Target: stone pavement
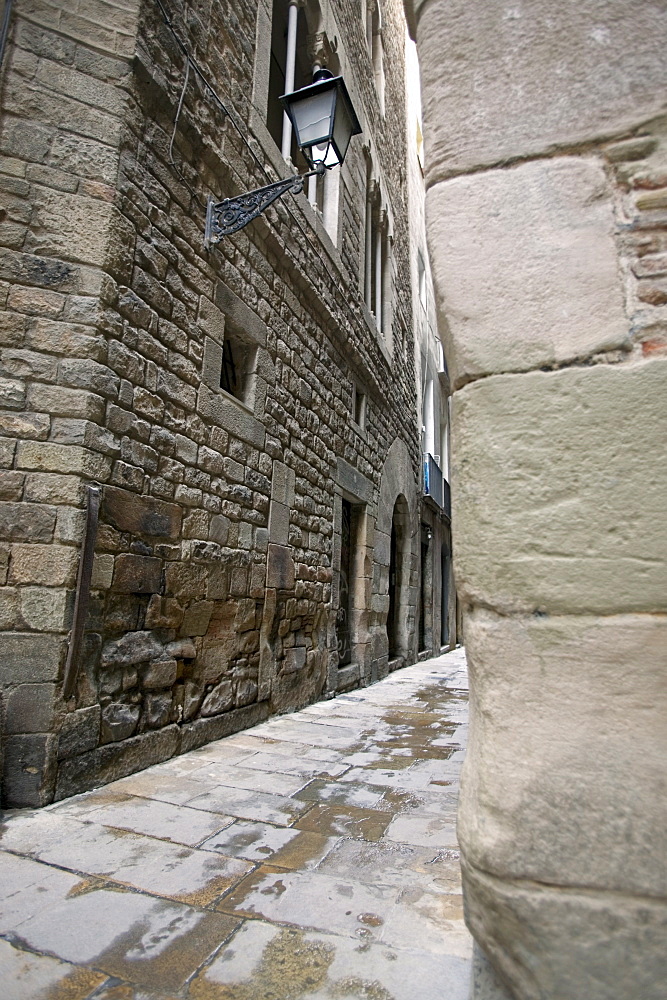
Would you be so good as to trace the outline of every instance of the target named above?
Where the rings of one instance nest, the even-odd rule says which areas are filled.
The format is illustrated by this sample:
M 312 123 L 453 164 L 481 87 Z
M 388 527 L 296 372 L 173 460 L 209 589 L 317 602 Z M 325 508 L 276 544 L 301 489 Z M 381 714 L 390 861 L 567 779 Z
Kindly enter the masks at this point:
M 467 688 L 463 650 L 398 671 L 376 685 L 288 714 L 98 789 L 39 810 L 5 813 L 0 844 L 0 988 L 3 1000 L 164 1000 L 175 997 L 211 1000 L 467 1000 L 472 940 L 463 925 L 455 821 L 456 798 L 466 730 Z

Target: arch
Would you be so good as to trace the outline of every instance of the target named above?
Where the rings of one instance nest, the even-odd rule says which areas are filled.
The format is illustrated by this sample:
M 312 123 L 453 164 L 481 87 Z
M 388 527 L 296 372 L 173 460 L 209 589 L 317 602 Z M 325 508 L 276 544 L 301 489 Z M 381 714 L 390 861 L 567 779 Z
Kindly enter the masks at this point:
M 378 619 L 377 624 L 382 636 L 380 645 L 386 657 L 385 663 L 390 663 L 395 668 L 415 658 L 415 608 L 416 590 L 414 576 L 416 572 L 417 554 L 414 550 L 417 527 L 417 486 L 410 454 L 404 440 L 394 439 L 383 468 L 375 529 L 375 558 L 377 566 L 377 580 L 384 613 Z
M 410 514 L 410 523 L 414 523 L 417 507 L 417 482 L 410 453 L 406 444 L 402 439 L 396 438 L 390 447 L 382 470 L 376 529 L 386 534 L 390 533 L 394 507 L 397 498 L 401 493 L 406 500 Z
M 408 608 L 411 559 L 411 530 L 409 508 L 406 499 L 401 493 L 397 498 L 393 508 L 390 535 L 388 578 L 388 601 L 386 625 L 388 657 L 389 661 L 406 661 L 409 656 L 410 636 L 408 626 L 409 617 Z

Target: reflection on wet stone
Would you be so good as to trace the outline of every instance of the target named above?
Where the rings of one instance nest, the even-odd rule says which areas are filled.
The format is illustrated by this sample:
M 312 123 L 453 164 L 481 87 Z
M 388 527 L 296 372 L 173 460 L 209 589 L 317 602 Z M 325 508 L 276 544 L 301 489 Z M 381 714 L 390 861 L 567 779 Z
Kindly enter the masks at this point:
M 13 943 L 0 942 L 0 969 L 5 983 L 14 979 L 18 961 L 27 985 L 19 999 L 100 1000 L 428 1000 L 467 1000 L 471 941 L 462 919 L 459 855 L 455 829 L 458 783 L 466 727 L 465 662 L 461 651 L 399 671 L 374 686 L 262 724 L 93 791 L 39 810 L 8 817 L 0 841 L 0 929 Z

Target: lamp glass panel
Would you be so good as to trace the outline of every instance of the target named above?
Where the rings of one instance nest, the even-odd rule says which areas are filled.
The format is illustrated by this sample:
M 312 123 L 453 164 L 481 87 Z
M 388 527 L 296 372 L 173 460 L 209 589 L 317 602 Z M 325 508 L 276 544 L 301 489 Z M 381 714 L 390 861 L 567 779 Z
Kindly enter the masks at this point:
M 333 127 L 333 144 L 335 145 L 338 156 L 338 162 L 342 163 L 346 155 L 353 129 L 353 125 L 346 102 L 342 97 L 336 103 Z
M 293 122 L 297 135 L 297 142 L 300 147 L 311 146 L 328 140 L 331 135 L 332 121 L 336 105 L 336 89 L 330 89 L 291 103 L 291 109 Z
M 312 165 L 319 163 L 323 163 L 327 168 L 336 166 L 341 162 L 333 143 L 329 141 L 324 142 L 305 149 L 304 151 Z

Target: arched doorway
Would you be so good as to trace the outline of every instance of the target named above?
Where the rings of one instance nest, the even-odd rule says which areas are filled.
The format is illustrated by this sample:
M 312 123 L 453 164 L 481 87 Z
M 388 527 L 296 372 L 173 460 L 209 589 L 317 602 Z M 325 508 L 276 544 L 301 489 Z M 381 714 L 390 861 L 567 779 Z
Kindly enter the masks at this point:
M 441 646 L 445 646 L 449 644 L 449 598 L 450 588 L 449 584 L 450 578 L 450 555 L 448 545 L 443 542 L 441 549 L 441 633 L 440 642 Z
M 388 657 L 390 661 L 407 657 L 407 616 L 406 597 L 409 581 L 409 508 L 404 496 L 399 495 L 394 506 L 391 527 L 388 594 L 389 600 L 387 623 Z

